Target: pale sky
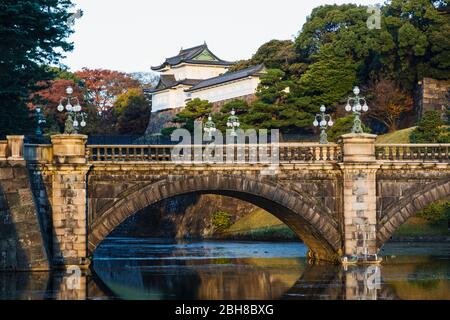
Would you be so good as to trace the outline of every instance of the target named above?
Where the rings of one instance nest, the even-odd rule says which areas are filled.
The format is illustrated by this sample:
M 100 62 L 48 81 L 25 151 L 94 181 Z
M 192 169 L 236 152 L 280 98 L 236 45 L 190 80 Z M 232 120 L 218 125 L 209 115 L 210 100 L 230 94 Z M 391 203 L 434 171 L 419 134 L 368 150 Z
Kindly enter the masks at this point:
M 357 3 L 366 5 L 380 3 L 382 0 L 232 0 L 101 0 L 73 0 L 77 9 L 82 9 L 84 13 L 83 17 L 75 22 L 75 32 L 70 40 L 74 42 L 75 47 L 62 62 L 73 71 L 86 67 L 91 68 L 104 68 L 128 72 L 150 71 L 150 67 L 161 64 L 166 58 L 177 54 L 181 47 L 186 48 L 198 45 L 206 41 L 212 52 L 222 59 L 232 61 L 250 58 L 262 44 L 273 39 L 293 39 L 314 7 L 325 4 Z

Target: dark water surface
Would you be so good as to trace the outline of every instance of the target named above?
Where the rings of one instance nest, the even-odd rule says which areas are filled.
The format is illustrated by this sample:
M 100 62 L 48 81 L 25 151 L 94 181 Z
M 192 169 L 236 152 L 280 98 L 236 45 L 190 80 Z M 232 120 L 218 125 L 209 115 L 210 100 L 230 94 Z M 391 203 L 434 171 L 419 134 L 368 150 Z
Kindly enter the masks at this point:
M 0 299 L 350 299 L 441 299 L 450 300 L 450 243 L 388 243 L 383 250 L 385 261 L 381 266 L 351 266 L 347 268 L 328 264 L 310 265 L 305 258 L 307 249 L 302 243 L 258 242 L 228 242 L 217 241 L 201 242 L 160 239 L 110 238 L 105 240 L 95 252 L 92 272 L 78 276 L 77 271 L 45 273 L 0 273 Z

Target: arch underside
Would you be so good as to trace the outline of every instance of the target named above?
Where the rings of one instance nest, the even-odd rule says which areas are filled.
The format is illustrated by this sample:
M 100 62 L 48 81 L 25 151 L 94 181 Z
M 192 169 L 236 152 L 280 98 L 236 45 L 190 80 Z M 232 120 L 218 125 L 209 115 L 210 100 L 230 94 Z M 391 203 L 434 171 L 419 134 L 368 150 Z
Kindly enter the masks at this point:
M 436 201 L 443 200 L 450 198 L 450 179 L 447 179 L 438 181 L 425 186 L 421 189 L 403 198 L 386 209 L 386 213 L 380 221 L 378 225 L 377 242 L 378 247 L 381 247 L 386 241 L 390 239 L 393 233 L 410 218 L 414 216 L 429 205 Z
M 341 246 L 341 238 L 336 220 L 332 219 L 330 213 L 319 205 L 315 199 L 285 188 L 273 182 L 258 180 L 240 176 L 229 176 L 210 175 L 206 176 L 183 177 L 167 179 L 144 186 L 138 190 L 124 196 L 98 214 L 99 218 L 90 225 L 88 249 L 92 253 L 102 240 L 126 219 L 148 206 L 175 196 L 193 193 L 204 193 L 224 195 L 237 198 L 251 203 L 269 212 L 282 221 L 295 232 L 298 237 L 306 244 L 317 259 L 326 260 L 336 260 Z

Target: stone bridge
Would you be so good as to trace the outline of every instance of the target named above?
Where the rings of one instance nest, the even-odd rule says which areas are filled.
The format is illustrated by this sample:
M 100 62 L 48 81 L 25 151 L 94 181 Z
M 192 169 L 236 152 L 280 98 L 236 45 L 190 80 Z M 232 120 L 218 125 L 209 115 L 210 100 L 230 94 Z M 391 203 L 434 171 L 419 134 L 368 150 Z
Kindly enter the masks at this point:
M 309 258 L 337 262 L 345 255 L 375 255 L 401 224 L 432 202 L 450 197 L 450 144 L 413 144 L 383 145 L 375 143 L 375 134 L 347 134 L 336 144 L 289 143 L 276 145 L 234 145 L 231 160 L 195 158 L 190 152 L 180 153 L 179 158 L 172 156 L 174 146 L 153 146 L 149 145 L 111 146 L 86 145 L 87 137 L 80 135 L 55 135 L 49 145 L 24 145 L 22 136 L 9 136 L 7 141 L 0 142 L 0 231 L 1 269 L 44 269 L 54 266 L 88 265 L 90 256 L 103 239 L 126 219 L 148 206 L 178 195 L 196 193 L 225 195 L 244 200 L 265 209 L 288 225 L 309 248 Z M 254 157 L 255 152 L 279 155 L 275 163 L 266 162 L 264 157 Z M 224 146 L 214 146 L 213 151 L 221 159 Z M 194 150 L 199 146 L 186 146 Z

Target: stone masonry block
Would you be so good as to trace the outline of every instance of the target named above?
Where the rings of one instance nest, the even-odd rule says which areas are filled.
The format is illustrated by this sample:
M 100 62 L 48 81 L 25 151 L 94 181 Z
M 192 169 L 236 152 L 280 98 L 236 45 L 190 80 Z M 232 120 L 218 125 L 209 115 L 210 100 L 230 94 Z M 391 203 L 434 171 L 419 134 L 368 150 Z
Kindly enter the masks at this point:
M 14 175 L 13 170 L 13 168 L 9 167 L 0 167 L 0 180 L 9 180 L 13 179 Z

